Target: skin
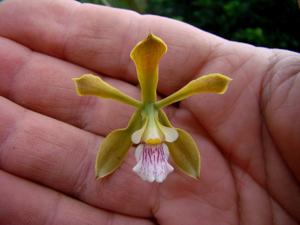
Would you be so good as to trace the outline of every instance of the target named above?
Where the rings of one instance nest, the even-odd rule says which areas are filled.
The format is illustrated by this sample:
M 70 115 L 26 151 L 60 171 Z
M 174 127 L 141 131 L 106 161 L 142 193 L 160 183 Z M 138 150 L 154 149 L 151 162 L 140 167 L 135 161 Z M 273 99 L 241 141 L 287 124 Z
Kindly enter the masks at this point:
M 142 16 L 133 12 L 80 3 L 69 0 L 34 0 L 26 2 L 19 0 L 8 0 L 0 3 L 0 185 L 0 214 L 0 224 L 57 225 L 72 224 L 149 225 L 153 224 L 170 225 L 235 225 L 298 224 L 300 220 L 300 119 L 300 55 L 289 51 L 261 48 L 245 44 L 228 41 L 180 22 L 150 15 Z M 217 72 L 230 76 L 233 80 L 225 95 L 199 94 L 166 109 L 172 123 L 190 132 L 199 146 L 202 159 L 200 180 L 193 180 L 176 170 L 161 184 L 152 184 L 143 181 L 131 170 L 136 163 L 131 149 L 122 166 L 112 175 L 100 181 L 95 181 L 94 164 L 96 152 L 103 139 L 112 129 L 125 127 L 134 108 L 109 100 L 77 96 L 71 78 L 87 73 L 97 73 L 108 82 L 134 97 L 139 98 L 135 68 L 129 57 L 130 50 L 140 40 L 146 37 L 150 31 L 160 37 L 168 44 L 169 50 L 161 62 L 158 93 L 162 98 L 202 74 Z

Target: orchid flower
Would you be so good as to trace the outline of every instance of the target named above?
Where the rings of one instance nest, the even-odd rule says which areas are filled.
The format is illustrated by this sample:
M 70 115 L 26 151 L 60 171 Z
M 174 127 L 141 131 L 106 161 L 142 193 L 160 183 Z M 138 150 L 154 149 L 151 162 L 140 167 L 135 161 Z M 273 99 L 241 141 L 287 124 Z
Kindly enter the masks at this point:
M 194 178 L 198 178 L 200 174 L 200 154 L 196 144 L 192 137 L 185 131 L 181 129 L 173 127 L 163 110 L 163 108 L 197 93 L 212 93 L 223 94 L 226 90 L 231 80 L 229 77 L 216 73 L 203 76 L 190 82 L 179 90 L 164 99 L 157 100 L 156 91 L 158 80 L 158 65 L 161 58 L 167 51 L 167 46 L 161 38 L 151 34 L 132 49 L 130 56 L 135 64 L 139 83 L 141 88 L 141 101 L 135 99 L 121 92 L 104 81 L 98 76 L 90 74 L 86 74 L 74 79 L 78 95 L 83 96 L 91 95 L 106 98 L 110 98 L 132 106 L 137 109 L 131 118 L 127 127 L 122 129 L 117 129 L 111 132 L 103 141 L 97 154 L 95 167 L 97 178 L 102 178 L 112 173 L 120 166 L 128 151 L 132 145 L 136 146 L 135 155 L 137 163 L 133 169 L 142 179 L 151 182 L 162 182 L 174 169 L 168 160 L 170 155 L 174 165 L 180 170 L 187 175 Z

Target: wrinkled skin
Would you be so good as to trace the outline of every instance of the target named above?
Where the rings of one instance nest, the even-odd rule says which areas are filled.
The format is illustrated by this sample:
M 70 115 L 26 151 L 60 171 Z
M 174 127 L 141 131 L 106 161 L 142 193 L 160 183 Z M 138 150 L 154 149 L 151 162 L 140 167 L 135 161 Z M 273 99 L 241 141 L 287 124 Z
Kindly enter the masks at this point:
M 153 16 L 144 16 L 128 11 L 78 3 L 70 0 L 34 0 L 26 2 L 19 0 L 8 0 L 0 4 L 0 169 L 0 225 L 26 224 L 31 225 L 97 224 L 148 225 L 152 224 L 171 225 L 236 225 L 298 224 L 300 220 L 300 137 L 300 58 L 299 54 L 287 51 L 266 49 L 228 41 L 179 22 Z M 194 180 L 175 170 L 163 184 L 153 184 L 142 181 L 131 169 L 135 164 L 132 149 L 118 171 L 101 181 L 94 180 L 94 162 L 97 149 L 103 138 L 113 129 L 126 126 L 133 109 L 125 105 L 92 97 L 77 97 L 71 78 L 89 72 L 99 73 L 108 82 L 134 97 L 139 97 L 134 66 L 129 57 L 129 52 L 138 41 L 146 37 L 150 31 L 163 38 L 170 48 L 160 65 L 160 77 L 158 92 L 161 97 L 170 94 L 200 74 L 215 72 L 225 73 L 234 79 L 225 95 L 201 94 L 182 101 L 178 107 L 172 106 L 166 110 L 173 124 L 190 132 L 199 146 L 202 158 L 201 180 Z

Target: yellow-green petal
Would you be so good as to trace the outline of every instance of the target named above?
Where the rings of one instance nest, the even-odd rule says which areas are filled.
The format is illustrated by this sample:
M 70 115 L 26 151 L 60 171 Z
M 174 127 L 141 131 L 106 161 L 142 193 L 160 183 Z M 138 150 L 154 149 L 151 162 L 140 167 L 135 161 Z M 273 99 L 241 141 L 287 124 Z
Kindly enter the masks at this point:
M 108 135 L 104 140 L 101 145 L 100 149 L 98 152 L 96 159 L 96 177 L 98 178 L 102 178 L 110 174 L 116 170 L 121 164 L 129 149 L 131 145 L 131 141 L 130 136 L 127 129 L 117 129 L 119 130 L 115 130 Z
M 176 166 L 184 173 L 189 176 L 193 178 L 199 178 L 200 174 L 200 154 L 196 144 L 190 134 L 189 134 L 185 131 L 181 129 L 176 128 L 177 131 L 179 135 L 178 139 L 174 142 L 170 143 L 166 143 L 169 149 L 170 153 L 171 156 Z
M 98 178 L 102 178 L 112 173 L 120 166 L 124 159 L 132 143 L 131 140 L 131 134 L 138 128 L 142 125 L 142 119 L 138 110 L 132 117 L 127 128 L 115 130 L 108 135 L 103 141 L 97 154 L 95 166 L 96 176 Z
M 163 110 L 164 109 L 159 109 L 158 112 L 158 118 L 159 122 L 165 126 L 169 127 L 173 127 L 166 114 Z
M 176 92 L 165 98 L 157 102 L 156 105 L 159 108 L 161 108 L 171 104 L 182 100 L 192 95 L 200 93 L 212 93 L 221 94 L 225 93 L 228 87 L 228 86 L 232 79 L 224 75 L 216 73 L 212 74 L 209 74 L 198 78 L 190 82 L 182 88 Z
M 78 78 L 73 78 L 74 83 L 75 82 L 77 94 L 80 96 L 94 96 L 113 99 L 117 100 L 126 104 L 128 104 L 136 107 L 140 107 L 141 103 L 133 98 L 123 93 L 119 90 L 113 87 L 104 81 L 99 77 L 91 74 L 85 74 Z
M 196 178 L 200 176 L 200 166 L 201 162 L 200 158 L 200 154 L 197 146 L 191 135 L 182 129 L 176 128 L 176 130 L 178 133 L 178 137 L 175 142 L 166 143 L 169 149 L 172 158 L 176 166 L 184 173 L 191 177 Z M 159 121 L 164 125 L 168 127 L 173 127 L 164 111 L 161 108 L 158 112 Z
M 132 51 L 130 55 L 136 66 L 137 73 L 141 88 L 142 94 L 142 100 L 145 102 L 152 102 L 156 101 L 156 90 L 158 79 L 158 65 L 161 58 L 167 51 L 167 45 L 158 37 L 152 34 L 150 34 L 147 38 L 137 44 Z

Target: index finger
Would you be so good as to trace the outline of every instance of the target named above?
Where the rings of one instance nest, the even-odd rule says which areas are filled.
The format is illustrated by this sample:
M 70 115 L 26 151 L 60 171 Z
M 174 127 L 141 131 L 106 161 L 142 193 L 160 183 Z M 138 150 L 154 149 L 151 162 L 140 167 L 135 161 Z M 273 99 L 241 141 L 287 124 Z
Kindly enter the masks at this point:
M 151 32 L 163 38 L 169 46 L 169 52 L 163 60 L 160 67 L 161 83 L 159 87 L 164 93 L 173 91 L 199 73 L 200 68 L 205 61 L 214 45 L 224 42 L 222 39 L 183 23 L 161 17 L 148 15 L 142 16 L 131 11 L 87 4 L 81 4 L 75 1 L 67 0 L 55 0 L 51 1 L 41 0 L 35 0 L 24 3 L 20 0 L 9 0 L 0 4 L 0 35 L 9 38 L 26 46 L 36 51 L 58 57 L 104 74 L 136 83 L 135 69 L 129 58 L 130 51 L 135 44 Z

